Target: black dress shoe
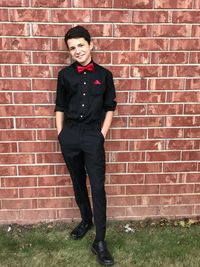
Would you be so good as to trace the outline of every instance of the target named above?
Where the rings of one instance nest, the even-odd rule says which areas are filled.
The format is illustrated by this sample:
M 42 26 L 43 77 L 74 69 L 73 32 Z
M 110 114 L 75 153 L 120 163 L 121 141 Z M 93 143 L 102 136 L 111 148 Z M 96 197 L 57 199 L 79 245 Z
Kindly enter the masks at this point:
M 97 255 L 97 259 L 99 263 L 106 266 L 110 266 L 114 264 L 114 261 L 110 253 L 107 248 L 106 243 L 105 241 L 100 241 L 98 242 L 94 242 L 91 249 L 93 253 Z
M 93 225 L 93 223 L 92 222 L 88 223 L 81 222 L 70 234 L 70 237 L 75 240 L 78 239 L 82 238 L 88 231 L 89 230 L 90 230 Z

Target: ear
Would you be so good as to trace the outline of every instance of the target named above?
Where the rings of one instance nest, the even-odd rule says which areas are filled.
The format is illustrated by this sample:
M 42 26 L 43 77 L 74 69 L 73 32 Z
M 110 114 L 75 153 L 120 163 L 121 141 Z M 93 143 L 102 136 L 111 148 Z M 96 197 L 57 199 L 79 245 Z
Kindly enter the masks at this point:
M 94 46 L 93 42 L 91 40 L 90 45 L 90 50 L 92 50 Z

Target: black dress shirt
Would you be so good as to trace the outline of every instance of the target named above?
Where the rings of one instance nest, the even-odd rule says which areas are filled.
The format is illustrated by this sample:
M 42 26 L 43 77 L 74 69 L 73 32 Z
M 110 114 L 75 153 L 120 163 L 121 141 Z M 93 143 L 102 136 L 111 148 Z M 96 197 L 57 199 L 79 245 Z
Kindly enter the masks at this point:
M 56 102 L 55 111 L 59 111 L 64 112 L 64 120 L 71 120 L 86 123 L 101 122 L 104 118 L 106 112 L 115 110 L 117 102 L 115 100 L 116 95 L 115 90 L 112 73 L 105 68 L 93 62 L 94 66 L 94 71 L 85 71 L 81 73 L 78 73 L 77 68 L 78 63 L 76 62 L 64 68 L 58 73 L 57 88 Z

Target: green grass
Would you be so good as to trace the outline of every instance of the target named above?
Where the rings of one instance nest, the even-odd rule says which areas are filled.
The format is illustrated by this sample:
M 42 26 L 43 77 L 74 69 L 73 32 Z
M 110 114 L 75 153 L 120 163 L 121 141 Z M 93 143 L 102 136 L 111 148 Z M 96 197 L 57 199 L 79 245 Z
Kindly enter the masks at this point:
M 107 243 L 109 248 L 115 259 L 115 267 L 200 267 L 200 227 L 199 223 L 195 225 L 184 225 L 185 227 L 173 222 L 154 222 L 149 220 L 140 222 L 109 222 L 107 230 Z M 0 226 L 0 267 L 7 267 L 74 267 L 94 267 L 100 265 L 96 262 L 96 258 L 90 250 L 95 232 L 93 228 L 82 240 L 76 241 L 69 239 L 69 233 L 76 224 L 68 224 L 62 222 L 24 226 L 16 225 L 11 225 L 11 230 L 8 232 L 8 225 Z M 125 225 L 127 224 L 136 231 L 125 233 Z

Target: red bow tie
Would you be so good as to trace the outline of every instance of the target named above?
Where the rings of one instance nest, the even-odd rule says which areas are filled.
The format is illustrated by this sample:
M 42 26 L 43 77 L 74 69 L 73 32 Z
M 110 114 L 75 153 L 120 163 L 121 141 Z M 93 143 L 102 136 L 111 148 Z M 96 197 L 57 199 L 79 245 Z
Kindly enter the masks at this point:
M 78 64 L 77 69 L 78 73 L 81 73 L 85 71 L 85 70 L 93 72 L 91 71 L 94 71 L 94 65 L 95 64 L 91 63 L 86 66 L 79 66 Z

